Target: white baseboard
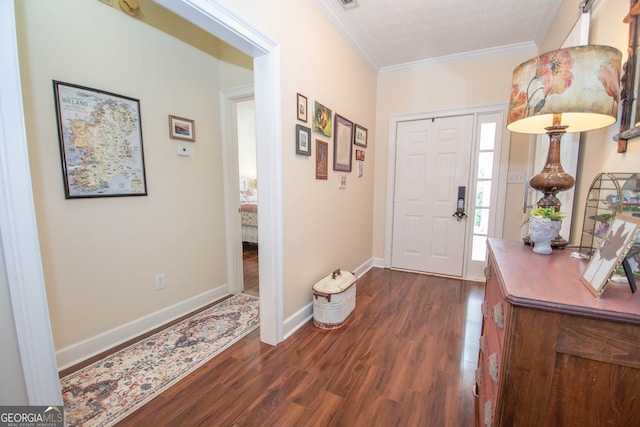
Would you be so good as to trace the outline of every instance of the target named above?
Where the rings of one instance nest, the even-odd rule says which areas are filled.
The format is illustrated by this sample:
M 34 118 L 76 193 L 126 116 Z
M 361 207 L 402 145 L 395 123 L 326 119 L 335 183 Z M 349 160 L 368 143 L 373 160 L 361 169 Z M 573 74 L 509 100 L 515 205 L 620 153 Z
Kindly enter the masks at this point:
M 313 318 L 313 303 L 309 303 L 303 307 L 291 316 L 285 320 L 283 329 L 284 333 L 284 340 L 288 339 L 292 335 L 301 327 Z
M 372 258 L 372 266 L 378 268 L 389 268 L 385 265 L 385 261 L 384 258 Z
M 362 277 L 365 274 L 373 267 L 372 259 L 369 259 L 362 264 L 353 271 L 354 275 L 358 278 Z
M 230 294 L 229 286 L 226 284 L 170 306 L 90 338 L 56 351 L 57 369 L 62 370 L 134 338 L 185 315 Z

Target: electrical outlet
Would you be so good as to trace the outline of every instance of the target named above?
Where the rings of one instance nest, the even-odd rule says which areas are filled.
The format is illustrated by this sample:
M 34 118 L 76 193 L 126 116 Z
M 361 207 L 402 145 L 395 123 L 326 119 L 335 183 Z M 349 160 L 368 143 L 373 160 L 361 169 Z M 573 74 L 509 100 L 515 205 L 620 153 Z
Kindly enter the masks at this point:
M 512 183 L 525 183 L 526 177 L 524 172 L 509 172 L 508 174 L 508 178 L 507 182 L 511 184 Z
M 160 290 L 165 288 L 165 274 L 163 273 L 161 274 L 157 274 L 155 280 L 156 278 L 156 284 L 155 288 L 156 290 Z

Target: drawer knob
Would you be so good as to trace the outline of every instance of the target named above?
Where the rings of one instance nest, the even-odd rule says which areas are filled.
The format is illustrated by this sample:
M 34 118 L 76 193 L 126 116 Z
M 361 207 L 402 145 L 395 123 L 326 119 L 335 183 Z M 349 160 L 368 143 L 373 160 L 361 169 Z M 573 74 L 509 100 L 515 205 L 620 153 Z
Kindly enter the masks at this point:
M 489 356 L 488 360 L 489 364 L 489 373 L 494 383 L 498 384 L 499 374 L 499 361 L 498 354 L 494 353 Z
M 492 317 L 496 324 L 502 329 L 504 329 L 504 318 L 503 307 L 502 302 L 500 302 L 494 306 L 492 312 Z
M 479 345 L 480 351 L 484 354 L 486 350 L 486 338 L 484 335 L 480 337 L 479 341 Z

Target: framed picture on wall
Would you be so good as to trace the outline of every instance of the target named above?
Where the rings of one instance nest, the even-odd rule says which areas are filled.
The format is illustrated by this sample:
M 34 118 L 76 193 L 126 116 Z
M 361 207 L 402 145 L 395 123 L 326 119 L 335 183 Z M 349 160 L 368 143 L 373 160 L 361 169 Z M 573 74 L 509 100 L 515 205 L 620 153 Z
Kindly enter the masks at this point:
M 334 162 L 333 169 L 337 171 L 342 171 L 351 172 L 352 166 L 352 157 L 353 123 L 352 122 L 336 113 L 335 115 L 334 145 Z
M 65 195 L 66 199 L 77 198 L 147 195 L 140 110 L 140 102 L 136 99 L 100 90 L 54 80 L 53 84 Z
M 314 108 L 312 120 L 313 126 L 313 131 L 319 132 L 328 137 L 332 137 L 332 129 L 333 125 L 332 120 L 332 110 L 317 101 L 314 101 Z
M 307 100 L 307 98 L 299 93 L 297 93 L 297 119 L 306 123 L 308 119 Z
M 355 124 L 354 139 L 354 144 L 360 146 L 367 148 L 367 143 L 368 131 L 367 129 L 357 124 Z
M 169 120 L 170 138 L 175 139 L 193 142 L 195 142 L 195 121 L 185 118 L 169 115 Z
M 316 179 L 328 180 L 328 143 L 320 140 L 316 140 Z
M 296 154 L 300 154 L 310 156 L 311 154 L 311 145 L 310 140 L 311 136 L 311 132 L 310 128 L 304 126 L 296 123 Z

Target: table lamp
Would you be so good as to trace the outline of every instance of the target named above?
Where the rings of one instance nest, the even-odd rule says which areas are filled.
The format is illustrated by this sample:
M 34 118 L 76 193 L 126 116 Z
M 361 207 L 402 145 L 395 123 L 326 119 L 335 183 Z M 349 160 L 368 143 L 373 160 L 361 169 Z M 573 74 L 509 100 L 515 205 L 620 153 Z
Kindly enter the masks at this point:
M 606 127 L 616 122 L 620 95 L 620 86 L 621 52 L 612 47 L 596 45 L 586 45 L 551 51 L 529 60 L 514 68 L 507 124 L 507 129 L 513 132 L 531 134 L 548 134 L 550 140 L 546 164 L 542 171 L 529 180 L 529 186 L 544 193 L 543 197 L 536 204 L 541 208 L 554 207 L 556 211 L 560 211 L 561 204 L 556 196 L 558 192 L 567 190 L 573 187 L 575 182 L 574 178 L 563 170 L 560 157 L 560 145 L 562 136 L 568 132 L 581 132 Z M 552 247 L 565 247 L 568 242 L 558 235 L 552 243 Z

